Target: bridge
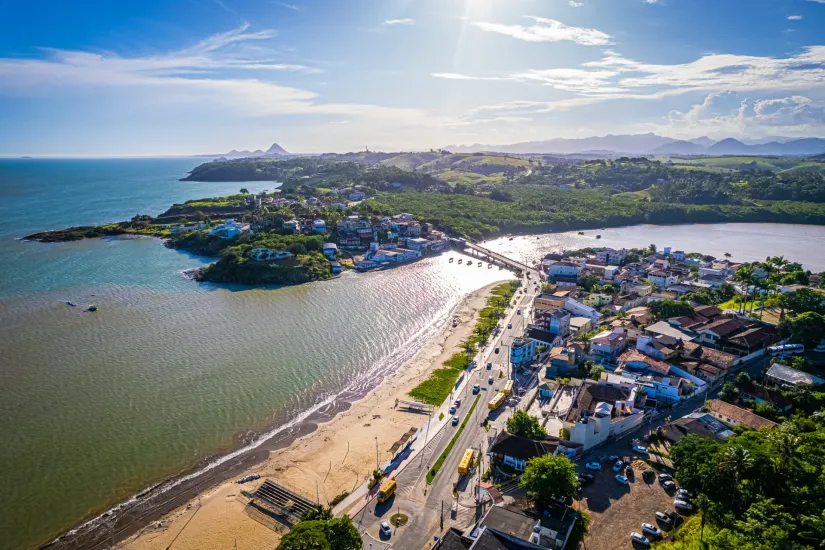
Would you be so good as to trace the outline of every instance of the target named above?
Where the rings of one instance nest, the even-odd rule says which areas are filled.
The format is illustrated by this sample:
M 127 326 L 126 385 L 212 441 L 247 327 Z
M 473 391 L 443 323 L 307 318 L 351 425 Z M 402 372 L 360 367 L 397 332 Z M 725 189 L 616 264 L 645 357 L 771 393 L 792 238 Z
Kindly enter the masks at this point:
M 462 248 L 474 252 L 480 256 L 486 256 L 488 260 L 501 264 L 516 271 L 527 272 L 536 272 L 535 267 L 530 266 L 521 262 L 511 259 L 501 254 L 488 249 L 466 239 L 451 239 L 452 243 L 457 245 Z

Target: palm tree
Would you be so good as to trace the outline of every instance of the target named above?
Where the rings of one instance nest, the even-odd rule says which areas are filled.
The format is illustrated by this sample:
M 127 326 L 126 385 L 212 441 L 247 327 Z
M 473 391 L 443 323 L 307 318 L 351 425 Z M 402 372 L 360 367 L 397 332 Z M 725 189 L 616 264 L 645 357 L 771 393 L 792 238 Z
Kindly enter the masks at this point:
M 748 450 L 739 445 L 733 445 L 726 449 L 720 461 L 720 468 L 724 471 L 732 474 L 738 488 L 742 474 L 748 470 L 754 462 Z
M 710 501 L 704 493 L 700 493 L 695 499 L 695 503 L 702 514 L 701 521 L 700 541 L 700 546 L 703 546 L 703 535 L 707 511 Z
M 750 286 L 754 281 L 754 269 L 752 265 L 744 264 L 737 270 L 734 276 L 734 280 L 744 285 L 744 295 L 745 299 L 742 301 L 741 306 L 740 313 L 744 314 L 745 308 L 746 307 L 748 291 Z
M 796 449 L 799 444 L 799 439 L 794 433 L 781 430 L 773 434 L 772 441 L 775 453 L 774 464 L 775 471 L 780 474 L 785 474 L 795 458 Z

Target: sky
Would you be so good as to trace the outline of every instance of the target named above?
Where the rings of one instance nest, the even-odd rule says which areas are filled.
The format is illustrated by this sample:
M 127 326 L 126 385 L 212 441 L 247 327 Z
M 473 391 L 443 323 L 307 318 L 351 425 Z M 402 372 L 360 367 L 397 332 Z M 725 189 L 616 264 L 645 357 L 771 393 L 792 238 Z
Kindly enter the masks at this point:
M 705 136 L 716 138 L 825 137 L 825 0 L 159 0 L 0 2 L 0 156 L 137 156 L 223 153 L 231 149 L 267 149 L 274 141 L 293 153 L 370 150 L 425 150 L 456 144 L 498 144 L 610 134 L 655 133 L 681 139 Z

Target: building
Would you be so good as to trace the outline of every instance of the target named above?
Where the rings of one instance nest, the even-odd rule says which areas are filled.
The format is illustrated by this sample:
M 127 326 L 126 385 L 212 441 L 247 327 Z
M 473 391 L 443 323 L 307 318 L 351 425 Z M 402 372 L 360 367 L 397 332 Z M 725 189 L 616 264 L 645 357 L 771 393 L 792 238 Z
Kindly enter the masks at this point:
M 584 304 L 595 308 L 599 308 L 613 301 L 613 297 L 611 295 L 599 293 L 591 293 L 583 298 L 582 301 Z
M 472 545 L 472 550 L 514 550 L 519 548 L 536 549 L 560 549 L 564 547 L 578 518 L 578 513 L 566 507 L 550 511 L 545 516 L 506 505 L 491 507 L 481 521 L 477 541 Z M 492 536 L 493 540 L 480 545 L 485 534 Z
M 537 346 L 536 340 L 530 338 L 516 337 L 513 341 L 510 347 L 510 363 L 515 367 L 523 366 L 530 362 L 533 358 L 536 352 Z
M 594 382 L 586 381 L 580 388 L 564 420 L 564 427 L 570 432 L 569 441 L 583 445 L 584 452 L 604 442 L 611 436 L 617 436 L 640 425 L 644 418 L 643 410 L 635 408 L 636 396 L 636 389 L 610 385 L 605 381 Z
M 821 378 L 800 370 L 774 362 L 765 374 L 765 380 L 787 389 L 791 389 L 801 384 L 818 385 L 825 383 L 825 379 Z
M 565 310 L 558 310 L 549 315 L 549 321 L 548 332 L 558 335 L 562 337 L 567 337 L 570 332 L 570 328 L 571 314 Z
M 290 258 L 293 255 L 289 252 L 284 250 L 273 251 L 267 248 L 257 248 L 250 250 L 249 255 L 250 258 L 257 261 L 265 261 L 282 260 Z
M 578 349 L 574 347 L 569 347 L 555 346 L 550 351 L 550 363 L 545 370 L 545 376 L 552 379 L 558 377 L 559 374 L 564 375 L 576 368 L 580 361 L 580 357 L 578 353 Z
M 564 345 L 564 338 L 558 335 L 542 329 L 534 325 L 530 325 L 525 332 L 525 336 L 535 342 L 537 347 L 541 345 L 544 345 L 548 347 L 556 347 Z
M 325 243 L 322 247 L 322 251 L 325 256 L 330 259 L 335 259 L 338 254 L 338 246 L 334 243 Z
M 499 462 L 509 466 L 520 472 L 524 471 L 527 461 L 533 458 L 555 453 L 559 443 L 552 441 L 545 441 L 533 440 L 515 435 L 505 432 L 500 432 L 493 443 L 489 447 L 487 453 L 493 458 Z
M 689 414 L 673 422 L 666 424 L 663 428 L 664 436 L 671 442 L 676 443 L 683 437 L 690 434 L 705 438 L 712 439 L 716 441 L 723 441 L 735 433 L 733 431 L 706 412 L 697 411 Z
M 679 282 L 679 277 L 674 273 L 670 271 L 660 270 L 655 270 L 648 273 L 647 280 L 661 288 L 666 288 Z
M 348 195 L 348 199 L 351 201 L 359 201 L 363 200 L 367 197 L 366 196 L 363 192 L 359 191 L 353 191 Z
M 605 362 L 613 362 L 619 357 L 626 347 L 627 337 L 623 334 L 606 330 L 591 338 L 590 343 L 590 354 L 594 356 L 597 360 Z
M 651 335 L 663 335 L 670 336 L 676 339 L 682 340 L 683 342 L 692 341 L 695 339 L 695 335 L 685 332 L 665 321 L 660 321 L 647 327 L 644 332 Z
M 534 316 L 544 312 L 552 312 L 560 309 L 564 309 L 568 293 L 565 291 L 559 291 L 552 294 L 541 294 L 536 297 L 533 302 L 533 306 Z
M 765 387 L 751 381 L 740 387 L 740 398 L 749 401 L 753 401 L 755 405 L 763 404 L 768 404 L 775 408 L 780 413 L 789 411 L 792 407 L 792 403 L 785 397 L 779 389 Z
M 681 250 L 676 250 L 678 251 L 673 251 L 671 254 L 672 259 L 675 261 L 681 262 L 685 260 L 685 252 Z
M 566 298 L 564 308 L 572 313 L 573 315 L 578 316 L 589 317 L 594 323 L 602 316 L 597 310 L 578 301 L 572 298 Z
M 322 234 L 326 233 L 326 224 L 325 220 L 317 219 L 313 221 L 313 231 L 318 234 Z
M 282 229 L 290 231 L 295 232 L 299 231 L 300 226 L 300 222 L 296 219 L 293 219 L 282 222 Z
M 736 355 L 700 345 L 694 342 L 684 342 L 681 354 L 683 358 L 689 361 L 695 361 L 699 363 L 706 363 L 723 371 L 729 370 L 737 359 Z
M 430 246 L 430 240 L 418 237 L 412 237 L 406 239 L 406 244 L 407 248 L 414 250 L 424 251 Z
M 402 263 L 414 260 L 422 255 L 420 251 L 411 250 L 398 248 L 394 250 L 385 249 L 381 248 L 372 252 L 369 258 L 370 259 L 375 262 L 382 263 L 386 262 L 391 263 Z
M 569 323 L 570 335 L 576 337 L 586 333 L 590 331 L 592 327 L 592 323 L 590 317 L 571 316 Z
M 236 223 L 234 219 L 227 219 L 224 224 L 214 227 L 207 232 L 209 233 L 225 239 L 231 239 L 243 232 L 250 232 L 250 224 L 246 223 L 242 223 L 240 224 Z
M 776 426 L 775 422 L 760 416 L 748 410 L 741 408 L 720 400 L 710 400 L 703 407 L 710 415 L 726 425 L 731 427 L 744 426 L 756 430 L 764 428 L 770 429 Z
M 572 262 L 562 261 L 549 266 L 548 271 L 548 279 L 556 281 L 557 280 L 562 280 L 577 279 L 580 269 L 579 265 Z
M 606 265 L 619 265 L 624 260 L 628 253 L 628 250 L 624 249 L 620 250 L 615 250 L 611 248 L 604 248 L 598 251 L 597 250 L 595 257 L 597 261 Z

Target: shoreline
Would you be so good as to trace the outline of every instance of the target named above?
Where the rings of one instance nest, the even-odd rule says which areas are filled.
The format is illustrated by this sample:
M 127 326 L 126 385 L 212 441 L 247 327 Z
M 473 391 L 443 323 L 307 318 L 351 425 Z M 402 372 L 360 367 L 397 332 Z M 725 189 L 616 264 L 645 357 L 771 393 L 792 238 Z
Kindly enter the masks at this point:
M 47 544 L 42 548 L 108 548 L 120 540 L 118 547 L 139 548 L 165 548 L 173 537 L 164 535 L 179 529 L 179 518 L 186 515 L 187 505 L 200 511 L 199 518 L 209 517 L 211 508 L 220 516 L 231 515 L 230 528 L 239 532 L 215 548 L 231 547 L 235 537 L 244 540 L 252 531 L 267 545 L 277 545 L 278 535 L 242 513 L 243 505 L 233 497 L 241 490 L 254 490 L 253 484 L 237 485 L 231 480 L 250 472 L 258 472 L 316 501 L 315 481 L 324 482 L 324 492 L 320 499 L 324 504 L 341 492 L 359 485 L 372 470 L 365 465 L 360 473 L 354 465 L 357 456 L 368 455 L 367 465 L 375 459 L 375 434 L 366 436 L 361 432 L 374 430 L 379 437 L 380 446 L 386 449 L 411 427 L 421 424 L 421 416 L 393 411 L 394 398 L 411 399 L 405 394 L 446 359 L 473 328 L 478 311 L 483 307 L 494 283 L 469 293 L 444 317 L 443 322 L 416 352 L 374 387 L 345 390 L 304 412 L 287 424 L 265 432 L 268 436 L 257 440 L 261 433 L 246 439 L 245 446 L 227 455 L 203 457 L 194 468 L 139 492 L 100 515 L 74 528 Z M 335 433 L 352 433 L 346 467 L 357 471 L 346 473 L 346 484 L 340 479 L 340 468 L 334 471 L 328 458 L 323 460 L 325 467 L 316 466 L 313 482 L 301 486 L 301 480 L 312 467 L 305 464 L 310 456 L 322 456 L 337 444 L 328 434 Z M 225 497 L 232 493 L 231 503 L 221 500 L 221 504 L 238 507 L 235 514 L 224 505 L 201 509 L 196 504 L 222 493 Z M 191 548 L 208 548 L 212 540 L 222 538 L 210 535 Z M 363 419 L 365 409 L 380 408 L 376 418 Z M 304 464 L 301 471 L 284 468 L 282 464 Z M 454 329 L 449 321 L 454 314 L 463 320 Z M 207 532 L 203 527 L 187 529 L 187 535 Z M 357 449 L 362 441 L 366 442 L 366 450 Z M 227 523 L 210 521 L 209 526 Z M 342 453 L 348 454 L 345 441 Z M 179 539 L 175 544 L 178 548 L 183 542 Z M 233 528 L 234 523 L 245 527 Z M 401 423 L 398 415 L 406 417 Z

